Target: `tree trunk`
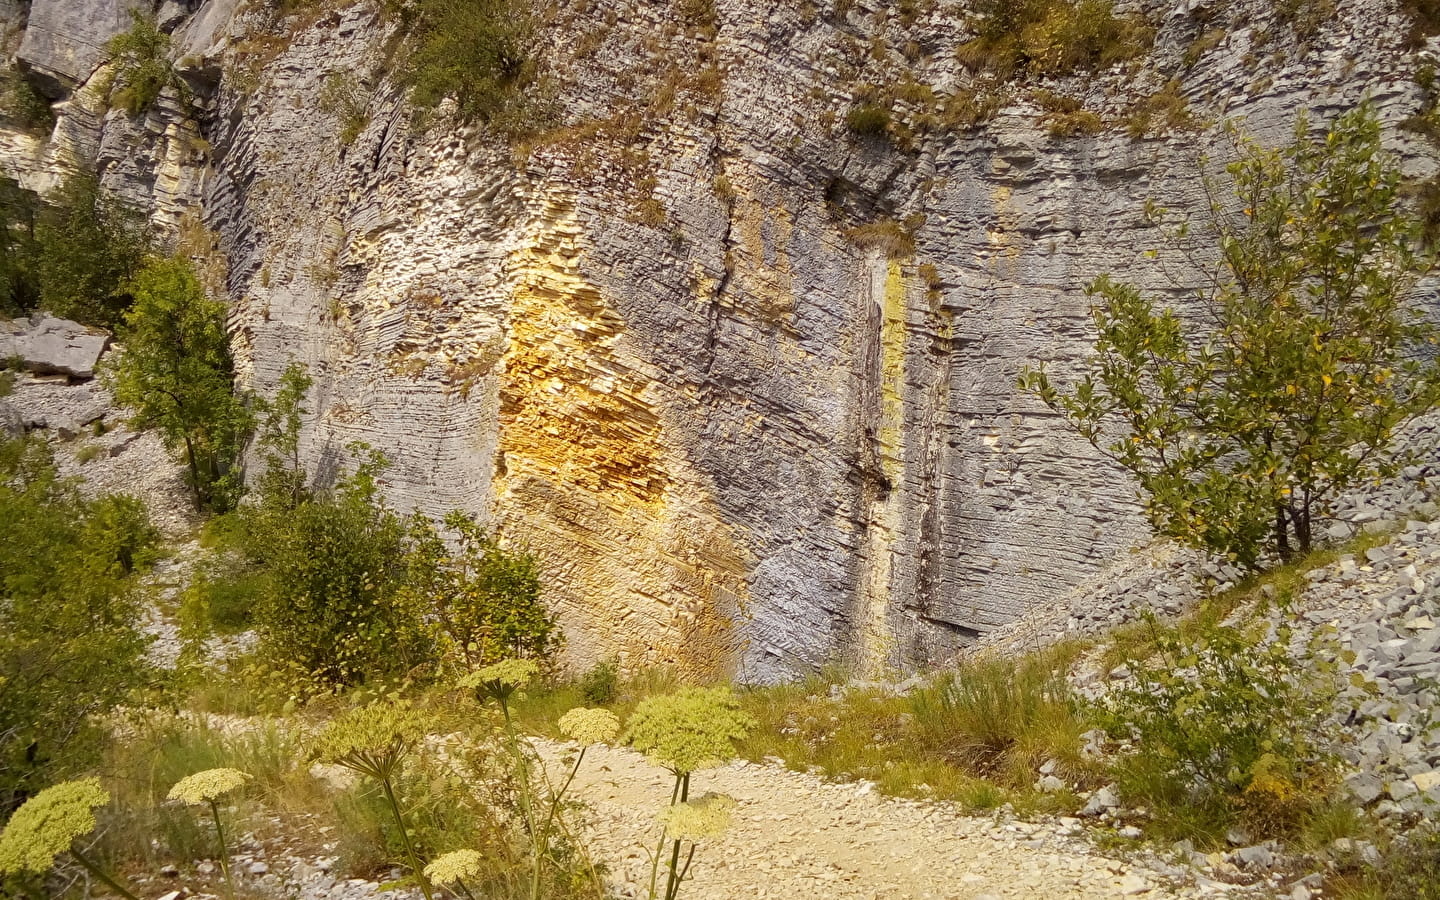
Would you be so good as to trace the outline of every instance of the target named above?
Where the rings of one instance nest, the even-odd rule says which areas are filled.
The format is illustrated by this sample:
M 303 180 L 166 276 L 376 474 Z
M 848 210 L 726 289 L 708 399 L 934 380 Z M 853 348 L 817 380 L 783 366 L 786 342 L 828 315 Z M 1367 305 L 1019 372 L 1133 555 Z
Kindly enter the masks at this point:
M 1276 548 L 1282 561 L 1288 561 L 1293 555 L 1289 540 L 1289 526 L 1287 520 L 1287 506 L 1282 503 L 1276 503 L 1275 534 Z
M 1312 505 L 1307 495 L 1297 509 L 1293 509 L 1291 514 L 1298 546 L 1298 551 L 1303 554 L 1311 550 L 1313 537 L 1312 528 Z

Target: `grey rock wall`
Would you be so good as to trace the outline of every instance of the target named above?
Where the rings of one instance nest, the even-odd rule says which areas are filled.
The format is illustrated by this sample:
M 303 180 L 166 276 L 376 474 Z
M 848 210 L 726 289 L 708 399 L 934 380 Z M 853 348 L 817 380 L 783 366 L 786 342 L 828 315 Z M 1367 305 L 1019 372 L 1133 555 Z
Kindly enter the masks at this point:
M 77 138 L 89 133 L 109 185 L 152 203 L 157 223 L 185 239 L 233 302 L 232 323 L 244 378 L 266 392 L 293 359 L 316 377 L 302 452 L 320 480 L 333 476 L 357 439 L 387 452 L 386 495 L 401 509 L 468 510 L 540 555 L 577 663 L 610 655 L 769 679 L 839 658 L 868 665 L 932 663 L 1028 610 L 1054 602 L 1145 538 L 1130 485 L 1014 386 L 1020 367 L 1043 360 L 1062 373 L 1082 356 L 1089 341 L 1085 282 L 1104 272 L 1172 293 L 1177 262 L 1139 215 L 1149 195 L 1180 211 L 1198 209 L 1197 155 L 1227 148 L 1216 122 L 1236 116 L 1262 141 L 1285 140 L 1301 108 L 1322 120 L 1370 95 L 1391 124 L 1416 111 L 1415 55 L 1401 48 L 1405 24 L 1389 4 L 1342 2 L 1336 19 L 1302 42 L 1261 0 L 1225 5 L 1142 4 L 1158 31 L 1154 53 L 1130 67 L 1049 82 L 1110 121 L 1101 135 L 1064 139 L 1049 135 L 1030 85 L 1015 86 L 1000 116 L 982 128 L 947 130 L 926 117 L 925 90 L 942 99 L 970 83 L 951 51 L 967 34 L 956 9 L 920 3 L 913 21 L 887 4 L 777 4 L 719 0 L 714 31 L 663 4 L 604 1 L 559 7 L 542 43 L 564 125 L 520 149 L 439 115 L 420 128 L 384 64 L 392 26 L 370 5 L 321 4 L 283 21 L 265 7 L 210 0 L 177 25 L 177 49 L 200 89 L 188 108 L 167 100 L 140 121 L 115 112 L 72 122 Z M 1128 106 L 1176 77 L 1203 129 L 1137 140 L 1123 132 Z M 896 117 L 915 137 L 898 141 L 849 134 L 843 119 L 865 85 L 916 84 Z M 343 146 L 339 111 L 319 104 L 328 82 L 360 98 L 367 124 Z M 1397 129 L 1391 141 L 1417 176 L 1434 171 L 1431 149 Z M 903 222 L 915 246 L 889 255 L 862 226 Z M 1183 58 L 1209 28 L 1223 37 L 1189 66 Z M 210 237 L 194 242 L 194 211 Z

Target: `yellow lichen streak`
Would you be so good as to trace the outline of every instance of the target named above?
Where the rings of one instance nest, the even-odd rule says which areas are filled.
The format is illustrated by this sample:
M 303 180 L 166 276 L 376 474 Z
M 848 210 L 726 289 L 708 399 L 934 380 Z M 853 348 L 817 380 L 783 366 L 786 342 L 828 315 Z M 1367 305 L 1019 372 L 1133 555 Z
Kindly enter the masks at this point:
M 569 203 L 552 198 L 509 259 L 513 293 L 500 390 L 499 430 L 493 496 L 495 521 L 507 539 L 522 541 L 537 553 L 546 569 L 547 600 L 559 615 L 573 662 L 583 664 L 614 655 L 627 665 L 666 664 L 699 675 L 725 674 L 734 666 L 737 637 L 731 622 L 744 608 L 749 563 L 727 525 L 722 522 L 705 484 L 669 439 L 662 412 L 669 390 L 628 342 L 624 322 L 600 290 L 583 275 L 584 232 Z
M 893 570 L 891 548 L 900 531 L 900 492 L 892 488 L 904 477 L 904 427 L 906 360 L 906 303 L 908 283 L 900 260 L 873 260 L 871 282 L 872 300 L 880 307 L 877 363 L 878 419 L 875 423 L 875 464 L 890 489 L 875 492 L 868 499 L 868 522 L 863 553 L 866 565 L 856 617 L 859 666 L 869 676 L 882 675 L 894 650 L 894 637 L 888 621 Z

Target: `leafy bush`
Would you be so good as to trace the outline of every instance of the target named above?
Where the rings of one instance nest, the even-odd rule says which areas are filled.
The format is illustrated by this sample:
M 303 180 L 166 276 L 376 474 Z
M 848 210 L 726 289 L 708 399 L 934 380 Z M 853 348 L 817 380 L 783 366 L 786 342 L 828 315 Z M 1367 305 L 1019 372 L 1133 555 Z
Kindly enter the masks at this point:
M 45 198 L 45 204 L 35 213 L 34 238 L 29 265 L 38 285 L 38 304 L 55 315 L 92 325 L 114 327 L 132 302 L 128 282 L 140 269 L 151 246 L 143 215 L 120 201 L 104 193 L 95 175 L 81 172 L 71 176 Z
M 413 0 L 404 6 L 405 17 L 412 23 L 412 46 L 405 77 L 411 87 L 411 100 L 420 107 L 434 107 L 447 97 L 455 100 L 460 118 L 501 125 L 506 130 L 521 130 L 527 114 L 535 112 L 534 88 L 539 68 L 533 54 L 534 27 L 529 9 L 515 0 Z
M 38 134 L 47 134 L 53 127 L 55 120 L 49 101 L 21 71 L 11 68 L 0 77 L 0 113 L 23 129 Z
M 1170 836 L 1219 843 L 1230 825 L 1241 820 L 1258 835 L 1282 836 L 1295 830 L 1307 815 L 1325 803 L 1334 773 L 1334 761 L 1319 742 L 1320 726 L 1336 694 L 1329 667 L 1310 668 L 1290 655 L 1288 629 L 1282 628 L 1269 640 L 1254 641 L 1235 628 L 1213 625 L 1186 636 L 1164 630 L 1152 620 L 1158 656 L 1129 662 L 1133 678 L 1110 694 L 1103 706 L 1103 725 L 1110 734 L 1133 748 L 1117 763 L 1117 782 L 1125 798 L 1150 808 L 1157 827 Z
M 1414 829 L 1402 837 L 1389 851 L 1367 880 L 1377 889 L 1380 900 L 1440 900 L 1440 831 L 1433 822 L 1427 826 Z
M 977 36 L 956 50 L 961 63 L 973 69 L 987 71 L 1004 80 L 1018 74 L 1035 76 L 1058 75 L 1080 70 L 1098 70 L 1139 55 L 1148 47 L 1154 35 L 1141 18 L 1116 18 L 1110 0 L 976 0 L 969 25 Z
M 324 690 L 369 682 L 399 680 L 433 663 L 434 645 L 412 596 L 401 590 L 406 571 L 406 529 L 404 521 L 380 500 L 375 480 L 386 464 L 382 455 L 361 446 L 351 448 L 364 456 L 354 472 L 341 478 L 333 488 L 307 495 L 295 506 L 263 496 L 257 505 L 238 511 L 241 552 L 271 583 L 252 611 L 259 634 L 261 658 L 275 671 L 288 672 Z
M 251 426 L 251 414 L 236 392 L 223 303 L 208 299 L 188 260 L 177 258 L 149 260 L 128 284 L 135 303 L 126 313 L 119 335 L 126 348 L 107 375 L 118 403 L 134 409 L 133 425 L 159 428 L 168 448 L 181 450 L 187 467 L 187 480 L 197 507 L 223 513 L 237 502 L 240 490 L 239 456 Z
M 612 702 L 617 696 L 619 685 L 618 667 L 614 660 L 605 660 L 596 664 L 582 676 L 579 682 L 580 691 L 586 702 L 593 705 L 602 705 Z
M 38 303 L 38 286 L 35 274 L 35 231 L 38 200 L 34 193 L 20 187 L 17 181 L 9 177 L 0 177 L 0 314 L 12 316 L 24 314 Z
M 114 79 L 120 86 L 111 99 L 133 117 L 151 108 L 165 87 L 173 85 L 183 91 L 183 84 L 177 76 L 168 56 L 171 42 L 169 35 L 161 31 L 155 19 L 136 8 L 130 10 L 132 23 L 130 28 L 112 38 L 105 47 L 115 61 Z
M 1417 49 L 1424 46 L 1426 37 L 1440 32 L 1440 0 L 1401 0 L 1400 8 L 1412 18 L 1412 24 L 1408 40 L 1411 49 Z
M 367 96 L 351 74 L 336 72 L 327 76 L 322 85 L 319 101 L 321 111 L 338 116 L 340 128 L 337 134 L 341 146 L 350 146 L 368 123 Z
M 116 497 L 94 502 L 81 499 L 72 484 L 58 479 L 46 446 L 36 439 L 0 443 L 0 694 L 0 819 L 39 787 L 81 768 L 97 750 L 98 731 L 89 716 L 110 709 L 145 679 L 148 669 L 141 655 L 147 641 L 136 628 L 140 611 L 127 575 L 150 551 L 155 537 L 137 500 Z
M 541 603 L 538 564 L 529 552 L 504 550 L 470 517 L 458 511 L 448 514 L 443 525 L 458 537 L 458 550 L 452 553 L 429 520 L 418 515 L 411 520 L 405 590 L 415 607 L 430 611 L 444 636 L 444 652 L 466 669 L 474 669 L 510 657 L 547 658 L 553 651 L 558 638 L 554 619 Z

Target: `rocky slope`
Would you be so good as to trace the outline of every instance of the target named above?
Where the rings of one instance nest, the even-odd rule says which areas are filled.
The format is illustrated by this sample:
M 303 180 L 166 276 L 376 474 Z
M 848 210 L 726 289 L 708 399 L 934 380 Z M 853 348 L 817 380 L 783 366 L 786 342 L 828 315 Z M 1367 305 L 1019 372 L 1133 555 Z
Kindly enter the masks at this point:
M 1104 271 L 1162 289 L 1177 270 L 1139 214 L 1147 196 L 1182 212 L 1196 209 L 1196 151 L 1225 149 L 1217 121 L 1238 116 L 1261 139 L 1282 140 L 1302 108 L 1321 119 L 1369 95 L 1392 124 L 1415 112 L 1420 101 L 1404 16 L 1391 4 L 1348 0 L 1309 33 L 1262 0 L 1129 3 L 1157 28 L 1154 48 L 1136 64 L 1047 83 L 1110 121 L 1096 136 L 1052 137 L 1027 86 L 1016 87 L 994 121 L 975 129 L 939 127 L 932 113 L 970 84 L 952 49 L 968 36 L 962 10 L 947 4 L 715 2 L 715 6 L 592 0 L 547 9 L 542 58 L 562 126 L 521 148 L 440 115 L 421 128 L 387 66 L 394 27 L 372 3 L 167 2 L 156 7 L 190 96 L 171 91 L 139 118 L 104 108 L 105 40 L 127 22 L 123 0 L 10 0 L 0 5 L 14 62 L 57 102 L 53 133 L 0 130 L 0 164 L 29 187 L 45 190 L 69 164 L 94 160 L 107 186 L 142 203 L 233 302 L 232 325 L 245 380 L 265 392 L 292 359 L 317 379 L 301 451 L 320 480 L 343 463 L 347 443 L 363 439 L 391 455 L 385 492 L 401 508 L 470 510 L 543 557 L 574 658 L 666 661 L 763 680 L 829 660 L 920 663 L 944 657 L 1027 610 L 1051 605 L 1142 536 L 1130 486 L 1014 388 L 1021 364 L 1048 359 L 1062 369 L 1086 349 L 1086 280 Z M 1122 130 L 1132 106 L 1174 78 L 1203 129 L 1138 139 Z M 905 139 L 851 134 L 843 120 L 867 84 L 906 88 L 895 106 Z M 1430 148 L 1398 129 L 1390 139 L 1417 177 L 1435 169 Z

